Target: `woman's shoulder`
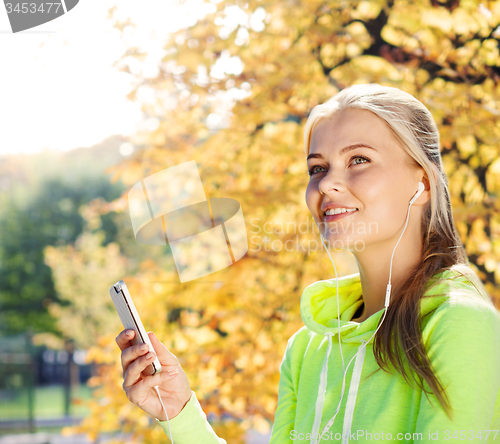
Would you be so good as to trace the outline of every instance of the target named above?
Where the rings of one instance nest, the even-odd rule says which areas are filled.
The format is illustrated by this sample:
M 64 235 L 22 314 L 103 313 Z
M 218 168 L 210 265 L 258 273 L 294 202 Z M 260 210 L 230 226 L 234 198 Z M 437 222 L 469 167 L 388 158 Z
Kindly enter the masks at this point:
M 448 269 L 441 270 L 433 275 L 426 285 L 423 300 L 430 299 L 428 300 L 436 299 L 448 306 L 483 306 L 496 309 L 492 299 L 485 287 L 475 272 L 469 267 L 465 265 L 456 265 Z
M 313 337 L 318 336 L 304 325 L 298 329 L 288 340 L 288 347 L 290 348 L 293 346 L 295 349 L 299 344 L 309 342 Z
M 471 336 L 476 338 L 480 335 L 491 335 L 500 342 L 500 312 L 496 307 L 491 297 L 478 277 L 468 266 L 457 266 L 436 274 L 428 286 L 422 301 L 422 311 L 423 333 L 424 338 L 446 331 L 448 337 L 455 335 L 462 337 L 469 332 Z
M 305 351 L 310 345 L 311 342 L 318 338 L 320 336 L 313 332 L 304 325 L 301 327 L 288 339 L 285 354 L 288 355 L 297 355 L 295 354 L 303 355 Z

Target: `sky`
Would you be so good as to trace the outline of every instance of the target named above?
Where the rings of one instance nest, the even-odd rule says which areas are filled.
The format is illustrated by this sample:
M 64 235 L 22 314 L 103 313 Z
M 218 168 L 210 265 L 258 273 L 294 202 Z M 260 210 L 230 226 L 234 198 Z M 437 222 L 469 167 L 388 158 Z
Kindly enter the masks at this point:
M 3 1 L 0 5 L 0 156 L 36 152 L 46 149 L 63 150 L 94 145 L 110 135 L 120 134 L 128 137 L 151 123 L 143 120 L 139 105 L 129 101 L 125 96 L 132 88 L 134 76 L 119 71 L 113 64 L 124 52 L 129 44 L 147 47 L 150 57 L 138 67 L 146 76 L 155 76 L 156 64 L 162 53 L 162 46 L 170 33 L 191 25 L 215 8 L 216 0 L 205 2 L 201 0 L 118 0 L 80 0 L 77 6 L 66 14 L 52 21 L 23 32 L 12 33 Z M 118 18 L 129 18 L 138 25 L 137 31 L 125 34 L 126 44 L 107 16 L 109 8 L 119 3 Z M 130 145 L 125 145 L 123 155 L 130 154 Z

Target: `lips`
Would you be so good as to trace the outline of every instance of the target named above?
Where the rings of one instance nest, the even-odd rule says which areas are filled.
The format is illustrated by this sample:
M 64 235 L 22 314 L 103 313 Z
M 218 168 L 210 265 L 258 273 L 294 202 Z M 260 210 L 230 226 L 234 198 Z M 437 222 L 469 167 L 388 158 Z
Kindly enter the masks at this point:
M 349 207 L 349 206 L 331 202 L 329 203 L 324 203 L 321 209 L 323 211 L 323 215 L 327 210 L 343 209 L 344 208 L 348 210 L 354 210 L 352 209 L 358 210 L 358 208 L 356 207 Z
M 347 212 L 353 212 L 357 210 L 358 209 L 354 208 L 338 207 L 342 210 L 346 209 L 345 210 L 347 211 L 344 211 L 336 212 L 337 208 L 330 209 L 326 209 L 324 212 L 324 216 L 326 216 L 326 213 L 329 211 L 333 210 L 335 212 L 329 215 L 340 214 Z
M 326 215 L 324 212 L 324 218 L 326 222 L 329 222 L 338 220 L 344 217 L 347 217 L 357 212 L 358 210 L 359 209 L 355 209 L 355 211 L 347 211 L 345 212 L 332 215 Z

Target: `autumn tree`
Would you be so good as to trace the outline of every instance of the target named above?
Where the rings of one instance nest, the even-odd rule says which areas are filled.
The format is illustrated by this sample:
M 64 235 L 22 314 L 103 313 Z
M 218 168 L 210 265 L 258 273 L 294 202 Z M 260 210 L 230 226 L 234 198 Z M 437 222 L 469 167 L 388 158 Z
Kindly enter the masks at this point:
M 138 134 L 135 143 L 146 147 L 114 169 L 114 179 L 120 178 L 129 187 L 148 175 L 189 160 L 196 160 L 207 197 L 231 197 L 240 201 L 247 224 L 249 251 L 238 263 L 205 278 L 180 285 L 174 264 L 160 267 L 153 261 L 144 261 L 140 271 L 127 279 L 144 321 L 179 359 L 216 432 L 232 443 L 243 443 L 243 433 L 250 428 L 269 433 L 277 402 L 279 367 L 288 338 L 302 325 L 298 304 L 305 285 L 335 276 L 303 198 L 308 180 L 303 145 L 303 128 L 311 108 L 351 84 L 374 82 L 403 89 L 420 99 L 432 112 L 441 133 L 443 162 L 448 176 L 456 223 L 472 265 L 500 306 L 500 256 L 498 200 L 500 164 L 498 149 L 500 138 L 500 69 L 499 46 L 500 2 L 467 0 L 319 1 L 278 0 L 271 2 L 244 0 L 203 4 L 207 14 L 191 26 L 170 36 L 164 43 L 156 77 L 146 76 L 135 66 L 149 55 L 139 47 L 130 47 L 118 66 L 137 77 L 137 86 L 129 98 L 141 102 L 145 115 L 157 124 L 155 129 Z M 94 400 L 91 414 L 77 430 L 96 436 L 104 431 L 119 430 L 127 436 L 126 442 L 153 443 L 165 438 L 163 432 L 127 401 L 122 389 L 118 350 L 113 340 L 118 331 L 111 331 L 92 349 L 92 357 L 103 365 L 101 375 L 93 380 L 106 404 Z M 357 271 L 352 257 L 338 252 L 336 261 L 340 275 Z M 116 23 L 121 32 L 134 32 L 132 21 Z M 125 193 L 114 205 L 126 212 Z
M 93 205 L 80 207 L 88 226 L 78 237 L 75 243 L 58 247 L 47 246 L 44 251 L 45 262 L 51 268 L 55 286 L 60 302 L 54 302 L 49 305 L 49 312 L 57 321 L 57 325 L 64 338 L 72 339 L 78 348 L 86 349 L 94 345 L 99 337 L 109 331 L 110 327 L 116 329 L 121 325 L 110 297 L 105 297 L 110 285 L 109 281 L 117 282 L 123 276 L 126 268 L 126 260 L 121 254 L 118 243 L 111 242 L 104 246 L 105 232 L 101 228 L 101 220 L 93 209 Z M 92 223 L 94 230 L 88 228 Z

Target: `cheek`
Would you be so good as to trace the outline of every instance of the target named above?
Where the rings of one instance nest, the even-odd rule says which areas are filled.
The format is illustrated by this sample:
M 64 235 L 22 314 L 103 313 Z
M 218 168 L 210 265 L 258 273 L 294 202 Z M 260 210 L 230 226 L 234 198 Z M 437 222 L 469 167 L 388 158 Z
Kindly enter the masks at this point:
M 317 204 L 319 198 L 318 193 L 317 191 L 313 189 L 311 182 L 309 182 L 306 191 L 305 195 L 306 203 L 310 211 L 312 212 L 312 210 Z
M 394 220 L 397 213 L 397 209 L 402 206 L 398 203 L 398 192 L 397 181 L 391 181 L 390 174 L 385 173 L 381 174 L 365 175 L 362 179 L 359 177 L 351 183 L 350 189 L 359 202 L 361 203 L 365 218 L 382 226 L 378 227 L 383 229 L 382 225 L 391 225 L 391 220 Z
M 382 192 L 375 197 L 373 199 L 368 216 L 370 221 L 371 231 L 376 233 L 389 235 L 396 231 L 404 224 L 405 218 L 405 210 L 404 203 L 402 202 L 393 187 L 393 190 Z
M 358 202 L 362 205 L 361 209 L 373 211 L 377 209 L 379 201 L 383 200 L 387 190 L 385 187 L 384 180 L 374 174 L 370 174 L 370 172 L 363 172 L 366 174 L 360 174 L 352 177 L 347 186 L 347 195 L 351 194 L 350 199 L 346 195 L 346 204 L 352 204 Z

